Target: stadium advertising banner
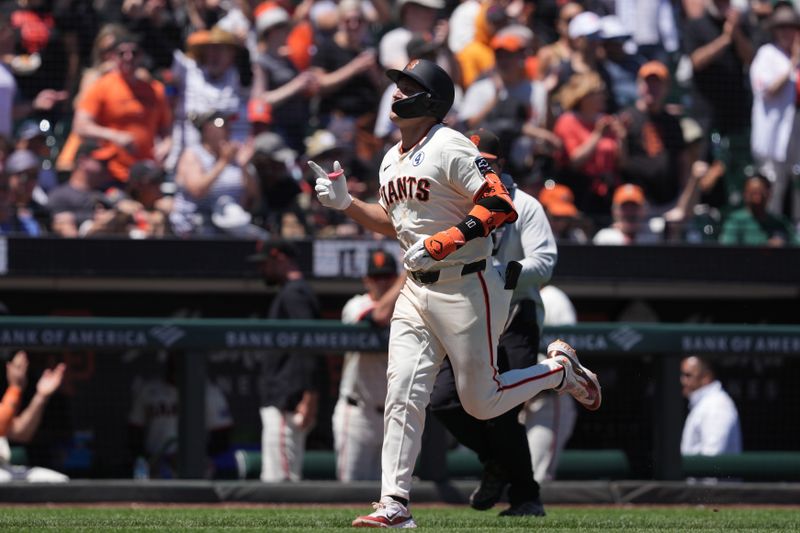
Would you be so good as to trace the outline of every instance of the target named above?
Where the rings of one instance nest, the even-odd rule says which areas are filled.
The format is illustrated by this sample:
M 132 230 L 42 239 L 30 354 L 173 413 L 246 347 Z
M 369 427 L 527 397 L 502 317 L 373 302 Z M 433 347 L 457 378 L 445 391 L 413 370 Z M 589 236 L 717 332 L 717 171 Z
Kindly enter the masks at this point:
M 48 348 L 124 349 L 137 348 L 170 349 L 240 349 L 318 351 L 322 350 L 339 351 L 385 351 L 387 340 L 385 333 L 362 325 L 346 325 L 334 320 L 295 321 L 216 319 L 149 319 L 70 317 L 10 317 L 0 317 L 0 346 L 11 347 L 19 346 Z M 753 326 L 653 324 L 627 324 L 597 323 L 544 329 L 542 348 L 557 338 L 562 338 L 581 352 L 614 354 L 673 353 L 765 353 L 780 355 L 800 354 L 800 326 Z
M 383 351 L 388 340 L 383 332 L 364 326 L 347 326 L 338 321 L 295 321 L 289 322 L 266 320 L 211 320 L 203 319 L 181 320 L 93 318 L 32 318 L 0 317 L 0 346 L 38 348 L 124 349 L 139 348 L 168 349 L 247 349 L 304 351 L 337 350 Z

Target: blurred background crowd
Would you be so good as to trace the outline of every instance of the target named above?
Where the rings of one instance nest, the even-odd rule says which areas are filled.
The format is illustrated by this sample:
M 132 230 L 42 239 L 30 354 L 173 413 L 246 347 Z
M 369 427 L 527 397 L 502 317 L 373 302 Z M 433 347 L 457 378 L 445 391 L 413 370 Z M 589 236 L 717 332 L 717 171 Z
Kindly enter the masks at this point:
M 457 85 L 456 102 L 445 122 L 458 130 L 487 127 L 501 138 L 506 166 L 521 188 L 540 199 L 560 242 L 607 244 L 675 242 L 786 246 L 796 244 L 800 209 L 800 142 L 795 110 L 800 100 L 800 17 L 792 1 L 753 0 L 268 0 L 1 0 L 0 5 L 0 235 L 255 238 L 358 237 L 364 231 L 337 212 L 319 207 L 306 161 L 312 159 L 327 169 L 338 159 L 348 173 L 350 193 L 366 200 L 375 197 L 380 157 L 399 138 L 388 117 L 392 88 L 383 71 L 417 58 L 432 58 L 447 70 Z

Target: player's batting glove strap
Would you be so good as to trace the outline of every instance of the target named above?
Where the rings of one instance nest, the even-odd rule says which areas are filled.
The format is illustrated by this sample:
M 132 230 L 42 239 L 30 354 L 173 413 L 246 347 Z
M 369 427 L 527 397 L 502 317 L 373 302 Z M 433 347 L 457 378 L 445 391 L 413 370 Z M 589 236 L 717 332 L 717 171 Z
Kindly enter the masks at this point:
M 339 210 L 343 210 L 348 208 L 352 202 L 352 198 L 347 189 L 347 181 L 339 161 L 334 162 L 333 172 L 328 173 L 313 161 L 308 161 L 309 166 L 316 175 L 315 191 L 320 202 L 323 206 Z

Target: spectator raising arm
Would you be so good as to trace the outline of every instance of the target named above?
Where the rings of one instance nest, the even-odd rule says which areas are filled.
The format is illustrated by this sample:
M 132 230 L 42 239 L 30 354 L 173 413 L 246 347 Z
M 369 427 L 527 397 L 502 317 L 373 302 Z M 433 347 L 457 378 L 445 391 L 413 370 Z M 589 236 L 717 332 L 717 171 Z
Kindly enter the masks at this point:
M 754 53 L 752 43 L 742 30 L 740 26 L 740 12 L 731 8 L 726 15 L 722 33 L 707 44 L 698 48 L 691 53 L 690 57 L 693 69 L 697 71 L 703 70 L 719 58 L 726 48 L 732 44 L 743 64 L 749 65 L 753 58 Z
M 13 404 L 13 409 L 16 409 L 21 392 L 25 385 L 28 364 L 27 355 L 24 351 L 19 351 L 7 365 L 7 376 L 10 386 L 4 397 L 0 411 L 0 434 L 6 435 L 12 440 L 25 443 L 30 441 L 38 428 L 42 418 L 48 400 L 61 384 L 66 367 L 62 362 L 53 369 L 45 369 L 37 384 L 36 393 L 29 404 L 18 416 L 14 417 L 12 412 L 10 421 L 6 422 L 6 428 L 2 427 L 6 417 L 6 406 L 10 390 L 12 395 L 8 402 Z M 14 390 L 16 392 L 16 403 L 13 403 Z

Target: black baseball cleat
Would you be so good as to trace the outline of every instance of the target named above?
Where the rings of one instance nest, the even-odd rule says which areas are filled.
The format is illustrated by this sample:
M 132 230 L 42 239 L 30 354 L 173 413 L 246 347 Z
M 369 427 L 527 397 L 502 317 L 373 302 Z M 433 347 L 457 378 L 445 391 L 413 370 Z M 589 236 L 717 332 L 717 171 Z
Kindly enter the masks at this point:
M 501 500 L 504 490 L 509 483 L 510 477 L 506 469 L 498 463 L 493 461 L 488 461 L 484 466 L 482 477 L 480 484 L 473 492 L 470 496 L 470 506 L 474 509 L 483 511 L 491 508 Z
M 544 517 L 546 514 L 542 503 L 538 498 L 535 500 L 527 501 L 516 505 L 512 505 L 507 509 L 499 513 L 499 516 L 527 516 Z

